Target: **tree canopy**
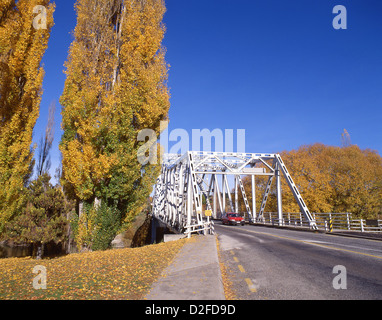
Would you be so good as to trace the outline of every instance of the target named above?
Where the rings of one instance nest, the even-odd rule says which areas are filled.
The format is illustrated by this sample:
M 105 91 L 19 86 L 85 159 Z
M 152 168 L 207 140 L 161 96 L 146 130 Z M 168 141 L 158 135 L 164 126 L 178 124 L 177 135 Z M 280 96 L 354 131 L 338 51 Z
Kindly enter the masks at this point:
M 56 7 L 48 0 L 4 0 L 0 4 L 0 135 L 0 234 L 8 221 L 21 210 L 25 200 L 25 194 L 23 190 L 32 172 L 33 164 L 32 132 L 39 114 L 39 110 L 42 93 L 42 84 L 44 72 L 41 62 L 44 53 L 47 47 L 51 29 L 53 25 L 53 13 Z M 37 29 L 32 25 L 36 16 L 34 8 L 39 5 L 46 7 L 46 28 Z
M 137 155 L 138 149 L 142 143 L 137 141 L 138 132 L 143 129 L 152 129 L 159 134 L 160 121 L 167 118 L 169 106 L 169 92 L 167 86 L 167 78 L 168 66 L 164 59 L 165 51 L 162 44 L 165 28 L 162 22 L 165 11 L 164 0 L 135 0 L 131 1 L 113 0 L 78 0 L 75 6 L 77 13 L 77 25 L 74 32 L 74 40 L 70 48 L 66 69 L 66 79 L 64 91 L 60 100 L 62 107 L 62 127 L 64 131 L 60 146 L 63 157 L 63 175 L 62 182 L 66 191 L 80 203 L 86 202 L 90 204 L 105 203 L 111 208 L 116 207 L 121 214 L 121 223 L 128 223 L 142 210 L 160 169 L 152 164 L 143 165 L 139 163 Z

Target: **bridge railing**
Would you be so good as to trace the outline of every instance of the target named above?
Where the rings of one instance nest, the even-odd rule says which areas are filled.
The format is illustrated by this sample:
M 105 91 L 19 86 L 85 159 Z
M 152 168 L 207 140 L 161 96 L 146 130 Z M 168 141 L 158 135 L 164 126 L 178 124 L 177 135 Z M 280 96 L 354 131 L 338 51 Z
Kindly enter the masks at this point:
M 352 219 L 352 213 L 312 213 L 313 218 L 317 225 L 318 229 L 328 231 L 350 231 L 373 232 L 382 232 L 382 220 Z M 280 221 L 278 217 L 278 213 L 274 212 L 265 212 L 261 220 L 256 220 L 255 223 L 278 226 L 287 226 L 299 228 L 309 228 L 310 224 L 301 213 L 283 213 L 283 217 Z
M 297 227 L 305 227 L 309 228 L 309 223 L 304 217 L 301 213 L 283 213 L 283 218 L 281 221 L 278 217 L 278 213 L 274 212 L 265 212 L 262 219 L 261 220 L 257 220 L 256 223 L 260 223 L 268 225 L 278 226 L 282 225 L 283 226 L 285 225 Z
M 193 233 L 206 234 L 214 234 L 214 223 L 211 219 L 210 221 L 205 221 L 201 223 L 197 224 L 192 224 L 188 226 L 186 226 L 186 228 L 184 232 L 187 236 L 189 236 Z
M 325 231 L 338 230 L 351 230 L 351 222 L 352 218 L 350 213 L 313 213 L 313 216 L 319 229 L 324 229 Z
M 363 232 L 381 232 L 382 234 L 382 220 L 371 220 L 359 219 L 357 220 L 352 220 L 352 225 L 351 229 Z

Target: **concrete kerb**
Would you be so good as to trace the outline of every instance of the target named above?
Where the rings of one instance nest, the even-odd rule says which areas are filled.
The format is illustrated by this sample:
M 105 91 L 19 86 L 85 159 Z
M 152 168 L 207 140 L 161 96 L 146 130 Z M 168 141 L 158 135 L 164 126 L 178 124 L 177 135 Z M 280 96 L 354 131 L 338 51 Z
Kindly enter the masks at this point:
M 218 257 L 216 239 L 216 235 L 198 235 L 189 239 L 174 259 L 172 263 L 162 272 L 161 276 L 152 286 L 150 292 L 146 295 L 144 299 L 151 300 L 225 300 L 225 296 L 222 277 Z

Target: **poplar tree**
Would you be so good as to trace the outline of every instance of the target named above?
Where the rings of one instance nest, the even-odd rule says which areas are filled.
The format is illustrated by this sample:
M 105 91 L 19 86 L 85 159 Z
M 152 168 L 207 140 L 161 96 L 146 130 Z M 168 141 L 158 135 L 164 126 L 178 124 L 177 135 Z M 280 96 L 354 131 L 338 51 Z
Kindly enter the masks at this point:
M 65 72 L 67 76 L 64 91 L 59 102 L 63 105 L 62 118 L 62 125 L 64 132 L 60 145 L 63 158 L 63 174 L 62 183 L 67 192 L 81 204 L 96 205 L 101 201 L 104 214 L 109 215 L 117 211 L 116 218 L 121 223 L 129 223 L 144 207 L 158 173 L 158 166 L 150 163 L 143 165 L 138 161 L 137 152 L 142 143 L 137 141 L 138 132 L 142 129 L 154 129 L 159 136 L 159 122 L 167 118 L 169 106 L 169 94 L 167 86 L 167 75 L 168 67 L 164 59 L 165 51 L 161 44 L 165 30 L 162 20 L 165 12 L 164 0 L 78 0 L 75 6 L 77 13 L 77 25 L 74 32 L 74 40 L 70 48 Z M 94 230 L 84 230 L 86 238 L 96 229 L 103 228 L 88 221 L 89 217 L 84 216 L 85 226 L 94 225 Z M 87 212 L 79 212 L 85 216 Z M 83 230 L 80 226 L 76 230 Z M 96 219 L 100 221 L 109 219 Z
M 1 0 L 0 5 L 0 187 L 0 234 L 3 230 L 3 227 L 13 216 L 19 212 L 25 201 L 25 185 L 33 167 L 33 148 L 31 148 L 33 128 L 39 115 L 39 109 L 42 92 L 42 84 L 44 73 L 41 61 L 47 47 L 51 29 L 53 25 L 53 14 L 55 6 L 47 0 Z M 41 23 L 39 8 L 43 8 L 43 23 Z

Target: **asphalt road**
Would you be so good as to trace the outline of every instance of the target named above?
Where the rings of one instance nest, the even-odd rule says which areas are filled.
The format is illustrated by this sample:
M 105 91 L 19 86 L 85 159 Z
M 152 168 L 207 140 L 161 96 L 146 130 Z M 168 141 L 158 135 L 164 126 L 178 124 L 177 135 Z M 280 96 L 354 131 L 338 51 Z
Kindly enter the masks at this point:
M 218 235 L 222 259 L 228 268 L 232 285 L 238 299 L 251 300 L 261 300 L 265 299 L 278 300 L 316 300 L 365 300 L 382 299 L 382 241 L 344 237 L 319 233 L 272 228 L 248 225 L 244 226 L 226 226 L 216 221 L 215 230 Z

